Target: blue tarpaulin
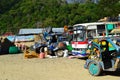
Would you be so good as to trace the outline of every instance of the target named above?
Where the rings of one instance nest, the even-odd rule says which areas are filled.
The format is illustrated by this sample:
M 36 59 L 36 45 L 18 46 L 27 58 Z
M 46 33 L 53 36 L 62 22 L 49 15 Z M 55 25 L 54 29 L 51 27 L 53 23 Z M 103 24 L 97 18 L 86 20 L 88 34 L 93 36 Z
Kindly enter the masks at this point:
M 26 36 L 8 36 L 7 39 L 8 39 L 12 42 L 13 42 L 16 41 L 14 42 L 25 41 L 30 41 L 34 40 L 34 35 L 30 35 Z

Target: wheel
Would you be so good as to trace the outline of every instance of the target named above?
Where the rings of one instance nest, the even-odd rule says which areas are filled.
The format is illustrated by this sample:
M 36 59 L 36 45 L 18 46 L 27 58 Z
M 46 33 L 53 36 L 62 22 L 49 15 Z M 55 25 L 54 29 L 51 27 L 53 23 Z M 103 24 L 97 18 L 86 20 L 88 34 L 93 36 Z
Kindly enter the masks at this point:
M 96 76 L 100 75 L 100 74 L 102 70 L 102 69 L 98 63 L 93 61 L 91 62 L 90 63 L 88 67 L 89 73 L 94 76 Z
M 63 54 L 63 50 L 57 50 L 55 53 L 55 55 L 59 57 L 63 57 L 64 53 Z

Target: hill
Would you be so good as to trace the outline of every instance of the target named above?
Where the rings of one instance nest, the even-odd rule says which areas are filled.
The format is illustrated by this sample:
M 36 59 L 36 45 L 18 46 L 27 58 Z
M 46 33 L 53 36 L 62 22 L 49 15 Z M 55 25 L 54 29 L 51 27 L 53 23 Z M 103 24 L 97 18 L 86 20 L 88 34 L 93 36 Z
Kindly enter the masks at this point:
M 112 6 L 116 5 L 115 6 L 115 8 L 116 8 L 111 10 L 111 7 L 105 7 L 105 9 L 102 7 L 105 5 L 98 4 L 97 4 L 90 2 L 89 1 L 83 4 L 79 3 L 75 3 L 71 4 L 66 3 L 66 0 L 8 0 L 10 1 L 4 0 L 0 0 L 0 34 L 2 34 L 8 31 L 13 31 L 11 32 L 17 33 L 20 28 L 36 28 L 52 26 L 55 27 L 62 27 L 65 25 L 72 25 L 78 23 L 88 22 L 92 22 L 96 21 L 101 18 L 105 17 L 107 15 L 109 16 L 114 15 L 118 15 L 118 14 L 120 11 L 114 9 L 116 9 L 119 9 L 120 7 L 120 3 L 113 4 Z M 107 8 L 106 13 L 102 12 Z M 107 4 L 109 3 L 104 4 L 106 5 Z M 104 1 L 106 0 L 102 0 Z M 113 0 L 115 1 L 117 0 Z M 111 12 L 109 11 L 113 11 Z M 114 14 L 113 12 L 114 11 Z

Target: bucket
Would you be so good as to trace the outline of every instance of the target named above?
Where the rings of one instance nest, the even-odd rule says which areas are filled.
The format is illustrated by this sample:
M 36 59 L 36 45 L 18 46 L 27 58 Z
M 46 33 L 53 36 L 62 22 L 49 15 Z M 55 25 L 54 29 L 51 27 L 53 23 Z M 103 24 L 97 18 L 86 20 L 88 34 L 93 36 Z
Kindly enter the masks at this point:
M 41 59 L 45 58 L 45 53 L 41 52 L 39 55 L 40 60 Z
M 11 46 L 9 49 L 9 53 L 11 54 L 15 54 L 19 52 L 19 51 L 18 47 L 14 46 Z

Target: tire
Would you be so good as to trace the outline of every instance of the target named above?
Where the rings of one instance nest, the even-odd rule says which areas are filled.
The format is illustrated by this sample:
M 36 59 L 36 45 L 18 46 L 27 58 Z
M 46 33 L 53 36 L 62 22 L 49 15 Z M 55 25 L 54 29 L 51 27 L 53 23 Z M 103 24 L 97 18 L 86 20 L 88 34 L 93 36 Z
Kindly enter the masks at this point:
M 88 67 L 89 73 L 94 76 L 97 76 L 101 74 L 102 69 L 100 65 L 101 64 L 96 63 L 98 62 L 93 61 L 91 62 L 90 63 Z
M 55 50 L 55 55 L 58 57 L 63 57 L 63 54 L 64 56 L 63 50 L 57 50 L 56 52 Z

